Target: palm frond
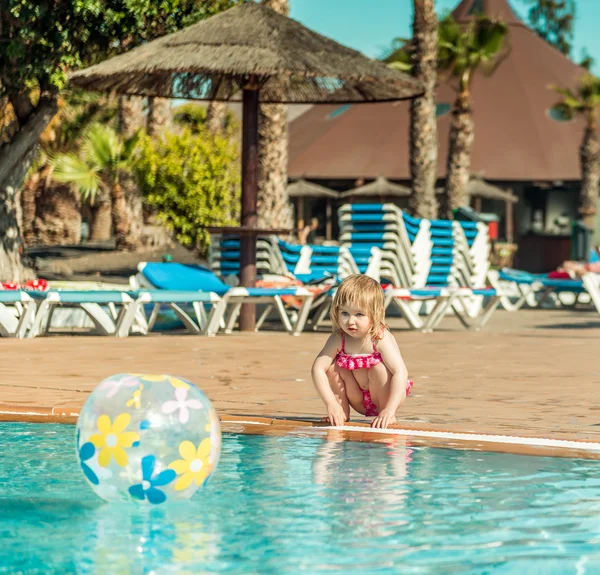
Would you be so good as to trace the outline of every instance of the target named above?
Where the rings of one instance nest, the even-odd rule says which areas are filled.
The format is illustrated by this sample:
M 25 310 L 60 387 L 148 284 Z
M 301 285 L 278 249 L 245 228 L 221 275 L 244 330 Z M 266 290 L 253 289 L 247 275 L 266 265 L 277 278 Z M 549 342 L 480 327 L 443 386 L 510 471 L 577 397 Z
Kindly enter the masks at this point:
M 52 177 L 56 182 L 68 183 L 72 184 L 84 200 L 88 200 L 93 204 L 97 196 L 103 189 L 103 185 L 101 175 L 97 168 L 91 165 L 73 154 L 61 154 L 50 159 L 50 163 L 52 167 Z
M 581 110 L 584 106 L 584 102 L 568 88 L 557 86 L 550 86 L 554 91 L 562 97 L 560 104 L 564 105 L 569 107 L 575 111 Z
M 121 160 L 125 162 L 129 162 L 139 143 L 141 138 L 141 130 L 137 130 L 130 138 L 128 138 L 123 142 L 121 152 Z
M 480 18 L 475 26 L 473 35 L 474 41 L 474 49 L 478 52 L 482 54 L 482 60 L 490 60 L 496 57 L 501 51 L 504 45 L 508 32 L 508 28 L 505 23 L 485 18 Z
M 107 126 L 99 124 L 93 124 L 86 133 L 84 138 L 83 149 L 84 156 L 97 166 L 102 170 L 110 169 L 116 165 L 122 152 L 122 144 L 119 137 L 113 129 Z
M 577 110 L 567 104 L 563 102 L 559 102 L 553 106 L 551 110 L 553 113 L 556 119 L 560 119 L 563 121 L 567 121 L 573 119 L 577 113 Z

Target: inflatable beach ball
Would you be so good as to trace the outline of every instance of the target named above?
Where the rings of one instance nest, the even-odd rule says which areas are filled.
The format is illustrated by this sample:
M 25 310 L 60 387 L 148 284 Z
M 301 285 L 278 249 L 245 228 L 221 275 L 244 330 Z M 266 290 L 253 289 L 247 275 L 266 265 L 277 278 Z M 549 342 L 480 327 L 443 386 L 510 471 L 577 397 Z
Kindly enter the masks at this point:
M 87 482 L 100 497 L 108 501 L 121 500 L 160 504 L 170 500 L 187 499 L 206 483 L 214 471 L 220 455 L 221 433 L 218 417 L 211 403 L 198 387 L 186 380 L 167 375 L 118 374 L 107 379 L 94 389 L 82 409 L 77 424 L 77 449 L 80 465 Z

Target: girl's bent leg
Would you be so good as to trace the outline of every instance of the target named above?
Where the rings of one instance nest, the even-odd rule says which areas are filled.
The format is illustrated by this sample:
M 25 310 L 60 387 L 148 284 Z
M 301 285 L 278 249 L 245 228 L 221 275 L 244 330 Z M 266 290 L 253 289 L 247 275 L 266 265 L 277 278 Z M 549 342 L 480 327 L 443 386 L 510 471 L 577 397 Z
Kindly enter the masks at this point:
M 342 406 L 347 420 L 350 420 L 350 406 L 359 413 L 364 414 L 364 409 L 362 399 L 362 393 L 351 371 L 341 368 L 335 364 L 332 364 L 326 373 L 332 390 L 337 399 Z
M 368 377 L 369 381 L 369 389 L 371 397 L 379 412 L 384 409 L 388 402 L 390 393 L 390 385 L 392 374 L 383 363 L 380 363 L 369 369 Z

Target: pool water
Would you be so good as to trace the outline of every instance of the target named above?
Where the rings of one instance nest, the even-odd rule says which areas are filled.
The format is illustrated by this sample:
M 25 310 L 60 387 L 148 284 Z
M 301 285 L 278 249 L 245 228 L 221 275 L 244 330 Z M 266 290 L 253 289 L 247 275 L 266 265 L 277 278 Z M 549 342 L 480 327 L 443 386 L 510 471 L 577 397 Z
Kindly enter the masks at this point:
M 325 440 L 318 438 L 225 434 L 221 459 L 213 480 L 187 503 L 156 508 L 102 503 L 85 483 L 76 459 L 73 426 L 0 423 L 0 574 L 8 574 L 232 574 L 307 574 L 356 573 L 449 574 L 522 573 L 565 574 L 600 573 L 600 463 L 595 461 L 500 454 L 407 446 L 401 437 L 386 445 Z

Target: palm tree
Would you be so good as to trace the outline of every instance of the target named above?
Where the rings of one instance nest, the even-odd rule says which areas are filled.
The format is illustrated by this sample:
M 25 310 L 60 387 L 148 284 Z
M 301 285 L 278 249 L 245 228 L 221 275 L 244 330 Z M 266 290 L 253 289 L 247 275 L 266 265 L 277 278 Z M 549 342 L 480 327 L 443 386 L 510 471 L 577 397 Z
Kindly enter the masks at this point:
M 147 133 L 151 136 L 159 136 L 164 130 L 169 130 L 171 123 L 171 99 L 167 98 L 153 97 L 148 98 Z
M 450 130 L 446 180 L 442 216 L 451 219 L 453 215 L 453 210 L 468 203 L 467 188 L 470 176 L 471 153 L 474 139 L 474 124 L 472 116 L 470 86 L 475 72 L 480 68 L 488 75 L 494 72 L 506 54 L 504 49 L 508 28 L 504 23 L 480 16 L 466 26 L 461 26 L 450 16 L 442 21 L 439 27 L 439 39 L 438 70 L 446 72 L 458 82 L 457 96 L 452 109 L 452 121 Z
M 137 135 L 122 141 L 114 130 L 106 125 L 94 124 L 85 133 L 79 155 L 71 153 L 58 155 L 52 159 L 53 177 L 56 181 L 72 184 L 81 196 L 82 200 L 87 201 L 96 209 L 96 217 L 104 215 L 109 210 L 111 214 L 116 240 L 117 249 L 133 248 L 128 239 L 130 222 L 128 217 L 124 191 L 120 181 L 121 172 L 127 168 L 137 142 Z M 93 222 L 90 239 L 98 239 L 96 231 L 98 227 Z
M 219 101 L 210 101 L 207 108 L 206 121 L 207 126 L 210 132 L 214 134 L 221 134 L 223 131 L 227 110 L 227 103 Z
M 123 137 L 128 138 L 133 136 L 144 124 L 143 111 L 143 98 L 139 96 L 127 95 L 120 95 L 118 101 L 118 131 Z
M 286 104 L 264 104 L 260 106 L 259 130 L 260 134 L 259 145 L 260 168 L 258 198 L 258 227 L 264 227 L 293 228 L 293 213 L 287 190 L 288 138 L 287 109 Z M 262 4 L 285 16 L 289 14 L 289 0 L 261 0 Z
M 413 34 L 412 47 L 413 75 L 425 85 L 425 93 L 420 97 L 412 100 L 410 106 L 410 167 L 412 183 L 412 192 L 409 202 L 410 209 L 417 217 L 436 218 L 438 209 L 435 188 L 437 165 L 437 131 L 435 95 L 437 78 L 437 28 L 438 24 L 433 0 L 414 0 Z
M 600 102 L 600 79 L 586 73 L 580 79 L 575 93 L 568 88 L 554 87 L 554 90 L 563 98 L 554 106 L 554 110 L 566 119 L 570 119 L 577 116 L 582 117 L 585 122 L 585 129 L 580 148 L 581 183 L 579 201 L 579 215 L 586 227 L 595 230 L 595 220 L 600 180 L 600 144 L 597 132 L 598 106 Z

